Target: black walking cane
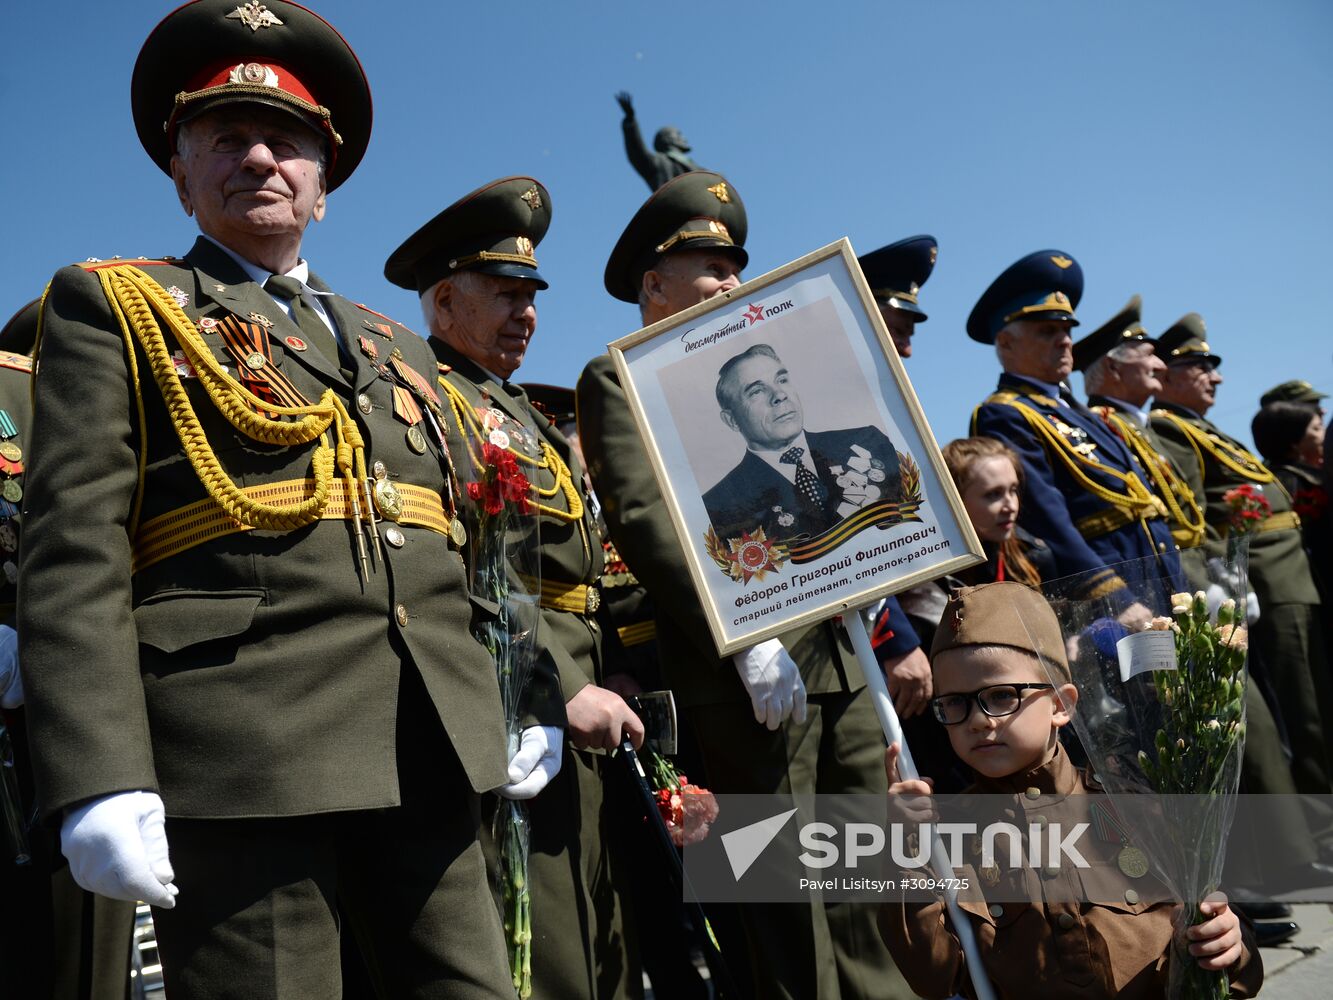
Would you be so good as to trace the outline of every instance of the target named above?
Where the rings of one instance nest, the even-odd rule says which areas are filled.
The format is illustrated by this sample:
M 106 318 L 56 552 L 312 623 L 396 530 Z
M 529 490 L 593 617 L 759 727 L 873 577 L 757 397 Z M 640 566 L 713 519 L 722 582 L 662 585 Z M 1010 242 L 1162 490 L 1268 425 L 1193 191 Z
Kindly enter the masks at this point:
M 704 957 L 717 998 L 735 998 L 739 995 L 701 904 L 694 896 L 679 853 L 672 840 L 641 762 L 628 737 L 623 737 L 619 749 L 632 783 L 636 787 L 649 824 L 654 828 L 658 840 L 670 861 L 668 870 L 684 902 L 702 930 Z M 645 725 L 645 743 L 652 743 L 660 754 L 672 755 L 676 748 L 676 734 L 674 700 L 670 691 L 642 693 L 628 700 Z

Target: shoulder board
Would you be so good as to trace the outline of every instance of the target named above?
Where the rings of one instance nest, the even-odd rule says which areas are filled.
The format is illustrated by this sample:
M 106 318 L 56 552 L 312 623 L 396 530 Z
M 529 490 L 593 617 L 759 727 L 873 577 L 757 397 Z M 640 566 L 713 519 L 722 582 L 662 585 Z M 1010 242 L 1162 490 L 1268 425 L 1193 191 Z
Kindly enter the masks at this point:
M 157 258 L 126 258 L 114 257 L 106 260 L 91 258 L 81 262 L 76 262 L 74 266 L 81 267 L 88 271 L 94 271 L 121 265 L 143 266 L 170 265 L 178 263 L 178 258 L 167 256 Z
M 1003 390 L 993 393 L 984 400 L 982 405 L 993 403 L 1002 404 L 1007 404 L 1020 397 L 1018 393 L 1008 390 Z
M 362 303 L 356 303 L 357 308 L 387 322 L 392 324 L 405 330 L 411 331 L 411 327 L 401 322 L 375 310 Z
M 30 357 L 6 351 L 0 351 L 0 367 L 8 368 L 30 374 L 32 371 L 33 363 Z

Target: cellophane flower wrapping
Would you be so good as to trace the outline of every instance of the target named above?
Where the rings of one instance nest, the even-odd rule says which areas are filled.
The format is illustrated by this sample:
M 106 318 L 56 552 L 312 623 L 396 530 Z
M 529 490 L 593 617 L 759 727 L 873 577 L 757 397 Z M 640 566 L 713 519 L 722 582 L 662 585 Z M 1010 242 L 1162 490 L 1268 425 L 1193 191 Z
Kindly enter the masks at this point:
M 1228 997 L 1228 974 L 1202 970 L 1185 949 L 1184 928 L 1204 921 L 1198 903 L 1220 886 L 1228 837 L 1234 814 L 1244 744 L 1247 648 L 1246 607 L 1248 537 L 1232 536 L 1225 560 L 1212 559 L 1213 588 L 1193 593 L 1165 573 L 1156 557 L 1110 567 L 1129 584 L 1137 604 L 1127 607 L 1125 591 L 1089 599 L 1086 577 L 1066 577 L 1043 586 L 1061 624 L 1073 680 L 1081 692 L 1072 723 L 1095 775 L 1123 819 L 1133 847 L 1145 852 L 1155 872 L 1181 904 L 1170 964 L 1168 996 L 1196 1000 Z
M 540 584 L 539 521 L 529 501 L 529 488 L 523 458 L 535 459 L 540 452 L 534 435 L 497 408 L 478 408 L 481 439 L 466 436 L 470 461 L 459 472 L 469 477 L 465 485 L 469 518 L 469 567 L 472 594 L 482 607 L 473 631 L 495 661 L 511 758 L 519 746 L 528 686 L 537 654 Z M 531 890 L 528 866 L 530 831 L 527 805 L 499 796 L 491 830 L 498 858 L 496 879 L 515 995 L 523 999 L 532 995 L 532 965 Z

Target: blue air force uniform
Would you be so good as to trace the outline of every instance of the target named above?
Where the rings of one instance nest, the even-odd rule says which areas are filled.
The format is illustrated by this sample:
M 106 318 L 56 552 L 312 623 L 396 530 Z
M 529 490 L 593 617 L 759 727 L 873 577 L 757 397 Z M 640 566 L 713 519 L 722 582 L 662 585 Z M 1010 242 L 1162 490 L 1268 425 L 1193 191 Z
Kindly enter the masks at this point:
M 1180 562 L 1162 500 L 1151 491 L 1150 479 L 1120 438 L 1102 420 L 1074 398 L 1066 386 L 1049 384 L 1004 372 L 995 391 L 972 413 L 971 434 L 999 438 L 1019 453 L 1026 481 L 1018 520 L 1023 528 L 1047 543 L 1055 560 L 1057 577 L 1085 573 L 1078 597 L 1103 597 L 1129 588 L 1142 592 L 1148 580 L 1180 581 Z M 1082 293 L 1082 271 L 1072 257 L 1051 249 L 1026 256 L 1007 269 L 980 298 L 967 323 L 970 338 L 990 344 L 1005 325 L 1018 320 L 1055 319 L 1077 323 L 1073 311 Z M 1156 556 L 1153 566 L 1117 570 L 1116 563 Z M 1125 605 L 1149 595 L 1125 593 L 1116 600 Z

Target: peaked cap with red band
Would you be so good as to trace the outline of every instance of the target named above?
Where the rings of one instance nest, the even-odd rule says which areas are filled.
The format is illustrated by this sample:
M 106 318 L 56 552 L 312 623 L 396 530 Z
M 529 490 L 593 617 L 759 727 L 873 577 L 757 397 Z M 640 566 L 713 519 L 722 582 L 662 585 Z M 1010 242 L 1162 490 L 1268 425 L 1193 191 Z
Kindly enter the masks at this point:
M 353 172 L 365 153 L 371 129 L 372 107 L 368 82 L 356 55 L 337 30 L 313 11 L 283 0 L 195 0 L 173 11 L 158 24 L 143 46 L 135 65 L 131 86 L 132 108 L 140 141 L 157 166 L 169 173 L 179 124 L 222 103 L 244 102 L 265 104 L 295 114 L 326 138 L 328 148 L 327 187 L 332 191 Z

